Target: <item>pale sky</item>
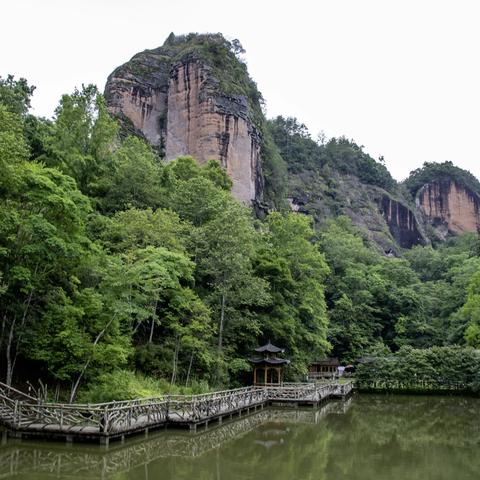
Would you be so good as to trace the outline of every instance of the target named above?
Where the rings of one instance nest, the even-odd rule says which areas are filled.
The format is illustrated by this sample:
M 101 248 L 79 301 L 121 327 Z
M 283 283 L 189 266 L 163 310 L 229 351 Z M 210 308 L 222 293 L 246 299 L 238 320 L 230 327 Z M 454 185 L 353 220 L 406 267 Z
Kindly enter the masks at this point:
M 295 116 L 308 127 L 314 139 L 321 130 L 329 137 L 344 135 L 353 139 L 375 158 L 382 154 L 395 179 L 402 179 L 425 161 L 451 161 L 480 177 L 480 162 L 478 145 L 480 105 L 480 2 L 473 0 L 239 0 L 235 1 L 205 0 L 0 0 L 1 21 L 0 32 L 0 75 L 24 76 L 37 87 L 33 100 L 34 114 L 50 117 L 62 93 L 68 93 L 81 84 L 95 83 L 103 90 L 107 76 L 114 68 L 130 59 L 135 53 L 162 45 L 169 33 L 222 32 L 228 39 L 239 38 L 246 51 L 246 58 L 250 73 L 266 100 L 268 116 Z

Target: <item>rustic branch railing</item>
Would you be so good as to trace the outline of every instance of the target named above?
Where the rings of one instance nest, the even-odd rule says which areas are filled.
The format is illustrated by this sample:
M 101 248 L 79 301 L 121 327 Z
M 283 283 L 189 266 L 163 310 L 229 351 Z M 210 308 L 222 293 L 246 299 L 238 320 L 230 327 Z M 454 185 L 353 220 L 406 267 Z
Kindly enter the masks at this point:
M 346 413 L 349 402 L 334 402 L 323 405 L 319 410 L 270 409 L 259 411 L 254 415 L 243 417 L 237 421 L 224 424 L 217 428 L 208 430 L 199 435 L 187 435 L 179 433 L 166 437 L 162 435 L 153 437 L 146 441 L 134 441 L 110 450 L 75 449 L 59 445 L 53 450 L 46 448 L 41 444 L 17 443 L 8 444 L 0 450 L 0 479 L 10 479 L 17 475 L 26 475 L 31 473 L 31 465 L 35 464 L 35 472 L 39 475 L 51 476 L 57 478 L 85 479 L 90 478 L 110 478 L 143 466 L 164 457 L 197 457 L 217 448 L 246 434 L 255 428 L 268 422 L 316 424 L 327 413 Z
M 69 434 L 101 436 L 109 436 L 132 432 L 164 424 L 196 424 L 270 402 L 299 402 L 317 403 L 332 396 L 345 396 L 353 389 L 352 382 L 343 384 L 336 383 L 316 384 L 309 383 L 291 384 L 275 387 L 247 387 L 198 395 L 168 395 L 160 397 L 96 404 L 74 404 L 44 403 L 39 400 L 0 383 L 0 421 L 13 430 L 25 430 Z

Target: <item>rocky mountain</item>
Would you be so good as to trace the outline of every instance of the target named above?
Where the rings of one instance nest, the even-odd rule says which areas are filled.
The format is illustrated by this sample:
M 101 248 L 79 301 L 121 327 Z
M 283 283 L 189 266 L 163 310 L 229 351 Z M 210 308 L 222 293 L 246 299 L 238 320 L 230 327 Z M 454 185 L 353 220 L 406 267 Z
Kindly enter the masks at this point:
M 421 168 L 413 172 L 405 182 L 399 184 L 392 177 L 384 165 L 364 152 L 362 147 L 345 138 L 333 139 L 323 144 L 313 141 L 306 128 L 295 119 L 279 117 L 268 122 L 273 137 L 288 165 L 288 191 L 291 209 L 312 215 L 318 224 L 338 215 L 346 215 L 363 231 L 366 238 L 383 252 L 397 255 L 401 253 L 401 249 L 445 240 L 448 235 L 477 231 L 480 224 L 480 183 L 472 174 L 454 166 L 451 162 L 426 164 Z
M 477 231 L 480 221 L 480 184 L 472 175 L 450 164 L 428 164 L 414 172 L 402 185 L 393 179 L 383 163 L 372 158 L 359 146 L 345 138 L 333 139 L 323 144 L 313 141 L 305 127 L 293 119 L 278 118 L 267 122 L 262 112 L 262 97 L 242 60 L 243 49 L 237 40 L 229 42 L 220 34 L 176 36 L 172 33 L 161 47 L 140 52 L 110 75 L 105 88 L 105 98 L 110 112 L 120 119 L 124 132 L 143 136 L 167 161 L 183 155 L 191 155 L 202 163 L 215 158 L 225 167 L 233 181 L 233 195 L 246 204 L 254 204 L 258 213 L 273 208 L 283 208 L 286 196 L 293 211 L 312 215 L 318 224 L 338 215 L 346 215 L 365 232 L 366 237 L 386 253 L 399 254 L 402 248 L 444 240 L 450 234 Z
M 479 231 L 480 225 L 480 182 L 470 173 L 455 166 L 450 162 L 445 162 L 440 164 L 428 163 L 421 168 L 411 173 L 410 177 L 405 182 L 405 186 L 409 189 L 410 193 L 415 200 L 415 204 L 425 223 L 429 227 L 431 240 L 443 240 L 450 234 L 459 234 Z
M 261 97 L 244 64 L 238 57 L 242 50 L 238 42 L 228 42 L 220 34 L 177 36 L 171 34 L 162 47 L 137 53 L 131 60 L 116 69 L 108 78 L 105 90 L 105 95 L 109 111 L 121 119 L 125 130 L 141 135 L 155 147 L 167 161 L 183 155 L 191 155 L 202 163 L 215 158 L 226 168 L 233 181 L 233 193 L 240 200 L 248 204 L 253 201 L 261 201 L 263 192 L 263 178 L 261 157 L 263 116 L 260 105 Z

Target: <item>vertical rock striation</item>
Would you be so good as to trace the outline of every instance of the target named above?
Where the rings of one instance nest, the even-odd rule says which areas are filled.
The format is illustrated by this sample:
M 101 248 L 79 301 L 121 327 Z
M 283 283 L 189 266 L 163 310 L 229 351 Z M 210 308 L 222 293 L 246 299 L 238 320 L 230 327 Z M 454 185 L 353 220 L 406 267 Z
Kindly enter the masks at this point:
M 416 198 L 417 205 L 428 221 L 430 223 L 439 230 L 444 229 L 444 234 L 449 233 L 455 233 L 459 234 L 467 232 L 475 232 L 479 229 L 480 223 L 480 200 L 479 196 L 461 183 L 451 179 L 444 178 L 425 184 L 418 192 Z
M 233 181 L 233 195 L 246 204 L 261 198 L 263 181 L 260 162 L 261 139 L 258 129 L 253 120 L 252 103 L 248 96 L 225 91 L 214 71 L 215 56 L 211 58 L 204 54 L 202 48 L 220 50 L 224 47 L 223 55 L 230 55 L 229 62 L 239 62 L 231 51 L 225 49 L 226 41 L 219 35 L 194 35 L 187 38 L 170 36 L 164 46 L 137 54 L 128 62 L 114 71 L 109 77 L 106 86 L 105 95 L 109 111 L 121 120 L 125 130 L 142 136 L 154 146 L 167 161 L 182 155 L 191 155 L 203 164 L 212 158 L 219 161 L 226 169 Z M 251 82 L 246 72 L 240 71 L 245 75 L 244 84 Z M 192 50 L 192 40 L 197 48 Z
M 415 245 L 425 243 L 424 239 L 419 230 L 417 221 L 414 212 L 406 206 L 398 201 L 394 200 L 390 196 L 385 194 L 382 198 L 380 207 L 391 234 L 397 243 L 404 248 L 410 248 Z
M 167 116 L 166 147 L 165 158 L 170 160 L 182 155 L 191 155 L 201 163 L 214 159 L 218 160 L 226 169 L 233 181 L 233 196 L 246 203 L 256 199 L 256 178 L 260 164 L 260 138 L 248 116 L 249 110 L 246 98 L 240 95 L 228 95 L 216 92 L 208 82 L 210 71 L 200 61 L 188 61 L 173 66 L 169 83 L 167 105 L 168 111 Z

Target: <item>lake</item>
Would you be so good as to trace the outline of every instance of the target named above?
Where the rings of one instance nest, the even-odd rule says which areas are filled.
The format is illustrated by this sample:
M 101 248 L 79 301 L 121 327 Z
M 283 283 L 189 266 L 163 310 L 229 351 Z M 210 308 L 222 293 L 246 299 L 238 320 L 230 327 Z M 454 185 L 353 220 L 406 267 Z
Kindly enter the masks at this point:
M 267 479 L 286 480 L 467 480 L 480 478 L 480 399 L 467 397 L 356 395 L 345 402 L 333 401 L 318 409 L 266 409 L 193 434 L 187 431 L 169 430 L 129 438 L 123 443 L 112 443 L 109 448 L 92 445 L 10 440 L 0 447 L 0 479 L 7 478 L 36 480 L 54 478 L 145 480 L 263 480 Z

